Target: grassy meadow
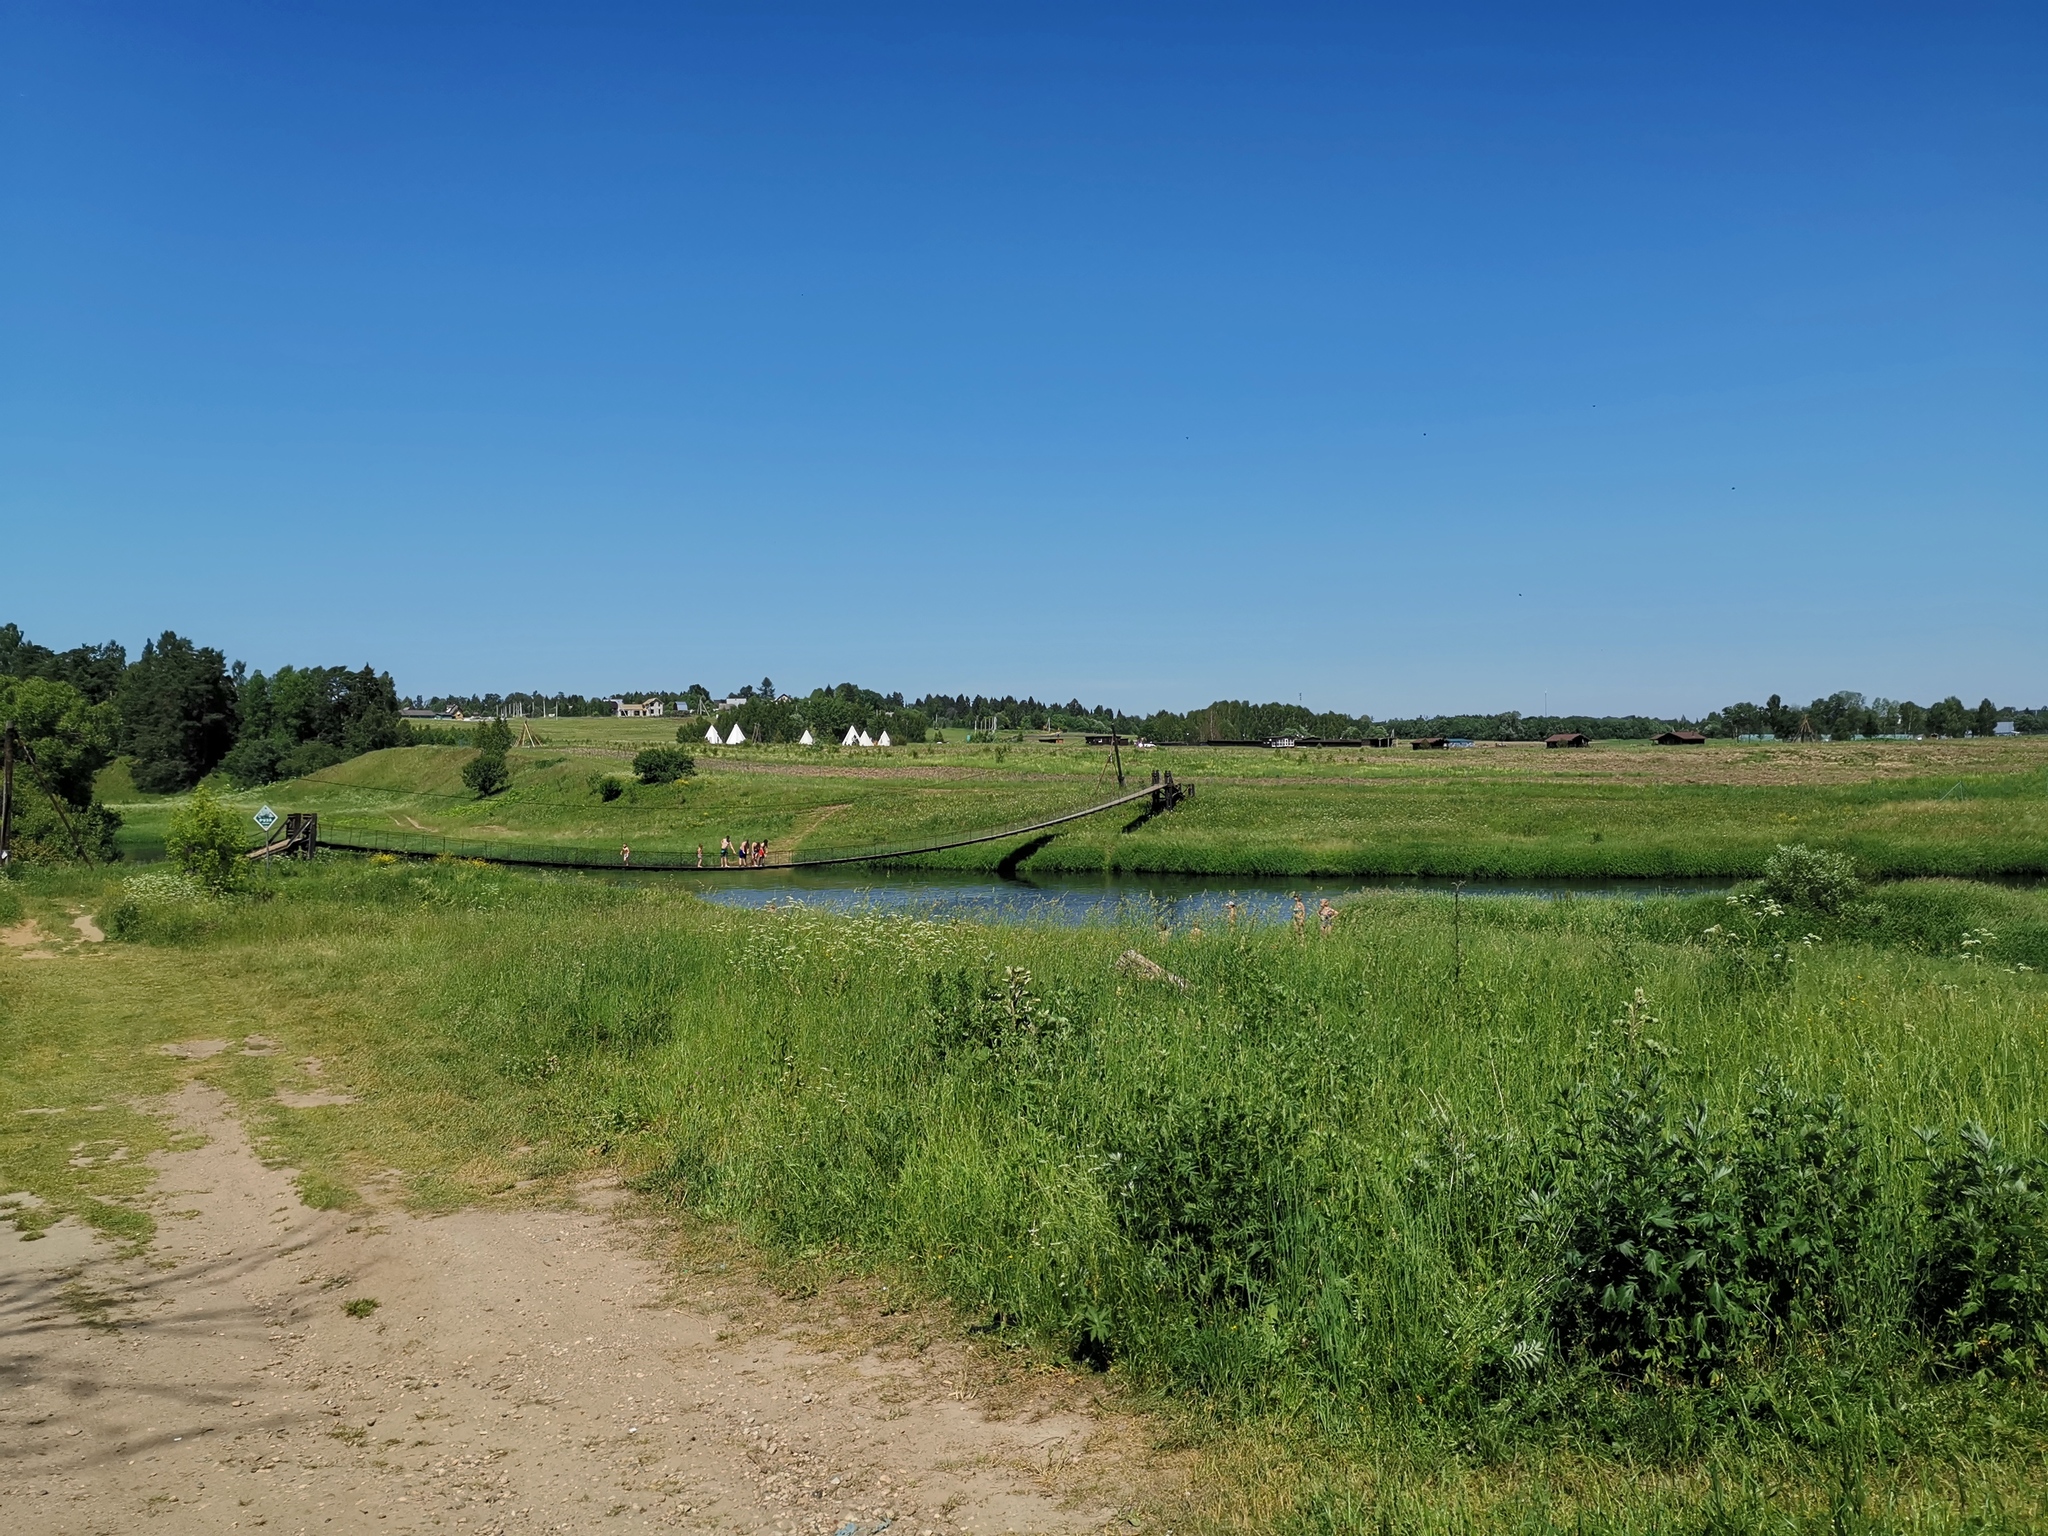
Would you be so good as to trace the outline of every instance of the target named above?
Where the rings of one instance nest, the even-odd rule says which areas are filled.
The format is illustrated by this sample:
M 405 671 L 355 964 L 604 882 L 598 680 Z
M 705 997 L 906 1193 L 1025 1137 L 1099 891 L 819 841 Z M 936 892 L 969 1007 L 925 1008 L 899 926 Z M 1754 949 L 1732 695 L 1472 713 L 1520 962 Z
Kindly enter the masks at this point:
M 2023 738 L 1990 741 L 1729 744 L 1670 749 L 1635 742 L 1556 752 L 1521 744 L 1448 751 L 1163 749 L 1125 754 L 1134 783 L 1161 769 L 1196 787 L 1193 801 L 1149 821 L 1124 811 L 1069 825 L 1028 844 L 994 842 L 929 857 L 935 866 L 1045 873 L 1115 871 L 1234 875 L 1434 875 L 1507 877 L 1754 876 L 1776 844 L 1802 842 L 1848 851 L 1872 876 L 2048 874 L 2048 743 Z M 1076 745 L 950 744 L 889 749 L 697 748 L 699 773 L 675 786 L 631 784 L 631 753 L 675 738 L 670 721 L 542 721 L 545 744 L 513 750 L 511 788 L 480 802 L 460 782 L 468 748 L 429 745 L 371 754 L 303 779 L 232 796 L 238 807 L 318 811 L 327 830 L 477 855 L 570 852 L 608 859 L 629 843 L 641 858 L 692 859 L 699 843 L 714 857 L 721 836 L 770 842 L 772 856 L 829 856 L 1017 825 L 1107 799 L 1114 786 L 1106 752 Z M 159 843 L 172 803 L 137 796 L 119 764 L 102 779 L 102 796 L 125 817 L 127 844 L 140 853 Z M 629 786 L 609 801 L 599 792 L 606 778 Z
M 1620 902 L 1361 897 L 1327 938 L 1272 925 L 1196 936 L 1117 928 L 1004 927 L 712 906 L 682 888 L 333 856 L 254 873 L 244 892 L 212 900 L 167 871 L 38 874 L 0 887 L 0 919 L 61 935 L 75 908 L 99 914 L 110 941 L 0 952 L 0 1017 L 12 1054 L 0 1087 L 0 1167 L 27 1226 L 73 1211 L 137 1241 L 148 1235 L 137 1162 L 162 1134 L 132 1100 L 188 1072 L 217 1080 L 323 1204 L 393 1176 L 422 1207 L 545 1196 L 553 1181 L 596 1164 L 620 1166 L 643 1191 L 745 1233 L 788 1277 L 877 1271 L 949 1300 L 989 1340 L 1147 1397 L 1199 1467 L 1192 1495 L 1159 1515 L 1177 1531 L 2022 1531 L 2048 1521 L 2048 1274 L 2037 1160 L 2048 1147 L 2048 893 L 1938 880 L 1881 885 L 1829 914 L 1759 895 Z M 232 1044 L 203 1062 L 164 1057 L 157 1045 L 200 1035 Z M 275 1094 L 319 1085 L 356 1102 L 289 1111 Z

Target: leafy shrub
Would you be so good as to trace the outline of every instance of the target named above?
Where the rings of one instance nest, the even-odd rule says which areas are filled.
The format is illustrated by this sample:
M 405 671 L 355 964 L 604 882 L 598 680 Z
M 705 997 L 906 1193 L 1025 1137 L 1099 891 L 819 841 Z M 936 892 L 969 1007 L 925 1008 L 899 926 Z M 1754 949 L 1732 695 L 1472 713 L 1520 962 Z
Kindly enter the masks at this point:
M 510 784 L 510 774 L 506 756 L 511 744 L 511 731 L 500 719 L 482 722 L 472 734 L 478 752 L 464 768 L 462 774 L 463 782 L 482 799 L 501 791 Z
M 1616 1066 L 1599 1085 L 1582 1087 L 1563 1157 L 1566 1172 L 1546 1198 L 1533 1199 L 1526 1218 L 1533 1227 L 1551 1226 L 1559 1259 L 1552 1324 L 1564 1349 L 1627 1375 L 1703 1375 L 1733 1350 L 1742 1333 L 1743 1215 L 1726 1135 L 1711 1126 L 1704 1107 L 1693 1107 L 1674 1123 L 1662 1066 L 1653 1052 L 1642 1052 L 1626 1067 Z
M 1964 1124 L 1954 1150 L 1944 1150 L 1936 1136 L 1923 1132 L 1929 1173 L 1922 1197 L 1927 1236 L 1914 1300 L 1917 1317 L 1957 1365 L 2020 1367 L 2040 1363 L 2048 1347 L 2048 1160 L 2010 1153 L 1979 1124 Z
M 1745 1118 L 1744 1139 L 1736 1152 L 1735 1171 L 1740 1186 L 1749 1284 L 1745 1302 L 1772 1333 L 1826 1328 L 1843 1321 L 1844 1303 L 1876 1201 L 1876 1184 L 1861 1125 L 1838 1094 L 1816 1098 L 1797 1089 L 1773 1066 L 1759 1073 Z
M 462 770 L 463 783 L 481 798 L 487 798 L 502 791 L 510 782 L 509 766 L 503 753 L 479 752 Z
M 694 773 L 694 759 L 680 747 L 658 746 L 642 750 L 633 758 L 632 767 L 640 782 L 647 785 L 656 785 L 670 783 Z
M 942 1058 L 970 1057 L 1000 1053 L 1065 1029 L 1067 1020 L 1049 1013 L 1033 991 L 1030 970 L 1007 966 L 999 976 L 993 969 L 959 968 L 931 973 L 927 979 L 926 1027 L 931 1045 Z
M 1300 1158 L 1299 1135 L 1282 1109 L 1271 1102 L 1247 1103 L 1221 1093 L 1170 1097 L 1156 1104 L 1127 1130 L 1104 1175 L 1119 1226 L 1140 1252 L 1155 1286 L 1196 1304 L 1253 1307 L 1263 1300 L 1275 1280 L 1283 1249 L 1282 1228 Z
M 1563 1349 L 1629 1376 L 1704 1376 L 1740 1357 L 1751 1357 L 1797 1331 L 1823 1329 L 1840 1320 L 1855 1261 L 1875 1200 L 1875 1183 L 1859 1126 L 1840 1099 L 1804 1095 L 1772 1068 L 1760 1073 L 1740 1128 L 1716 1128 L 1703 1104 L 1681 1102 L 1669 1080 L 1666 1047 L 1643 1032 L 1655 1023 L 1640 989 L 1622 1022 L 1628 1039 L 1622 1060 L 1572 1091 L 1556 1181 L 1529 1200 L 1523 1219 L 1557 1265 L 1551 1324 Z
M 1799 845 L 1780 845 L 1766 862 L 1763 884 L 1766 894 L 1787 906 L 1831 915 L 1840 913 L 1862 888 L 1854 862 L 1849 856 Z
M 176 867 L 216 894 L 234 886 L 240 876 L 245 840 L 235 813 L 201 784 L 171 817 L 165 837 L 166 854 Z
M 340 749 L 324 741 L 313 740 L 294 747 L 282 754 L 277 763 L 277 777 L 287 779 L 304 777 L 345 761 L 348 755 Z

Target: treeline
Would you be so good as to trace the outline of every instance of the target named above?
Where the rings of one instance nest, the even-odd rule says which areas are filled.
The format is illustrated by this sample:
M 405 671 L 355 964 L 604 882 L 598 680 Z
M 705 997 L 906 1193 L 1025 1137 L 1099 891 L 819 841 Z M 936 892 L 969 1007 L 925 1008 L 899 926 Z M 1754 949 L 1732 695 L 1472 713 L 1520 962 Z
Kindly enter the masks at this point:
M 370 667 L 282 667 L 269 676 L 226 661 L 224 653 L 167 630 L 131 661 L 118 641 L 57 651 L 27 639 L 17 624 L 0 625 L 0 716 L 14 720 L 48 783 L 43 786 L 64 802 L 79 837 L 93 857 L 113 858 L 118 817 L 94 799 L 93 780 L 108 763 L 125 756 L 137 790 L 159 794 L 180 792 L 218 770 L 242 788 L 311 772 L 359 753 L 408 743 L 410 736 L 391 677 Z M 17 848 L 27 857 L 65 857 L 73 837 L 44 795 L 17 796 Z
M 850 683 L 817 689 L 800 698 L 776 694 L 766 678 L 761 690 L 741 690 L 744 702 L 736 707 L 711 709 L 708 696 L 698 706 L 709 714 L 708 727 L 726 735 L 736 723 L 748 741 L 764 743 L 799 742 L 807 729 L 819 743 L 840 741 L 849 729 L 877 736 L 886 731 L 894 744 L 921 743 L 928 739 L 933 722 L 927 712 L 907 704 L 901 691 L 885 695 Z M 678 739 L 693 739 L 705 728 L 694 717 L 689 725 L 678 726 Z
M 1784 739 L 1824 736 L 1833 739 L 1893 736 L 1964 737 L 1993 735 L 1999 722 L 2012 722 L 2017 734 L 2048 732 L 2048 707 L 2026 709 L 1996 705 L 1987 697 L 1971 708 L 1955 694 L 1926 707 L 1909 700 L 1867 699 L 1859 693 L 1845 691 L 1818 698 L 1806 705 L 1788 704 L 1775 693 L 1762 705 L 1747 702 L 1732 704 L 1709 714 L 1702 726 L 1707 735 L 1725 737 L 1769 735 Z
M 1972 708 L 1955 695 L 1927 706 L 1844 691 L 1797 706 L 1773 694 L 1765 704 L 1734 703 L 1697 720 L 1686 716 L 1526 715 L 1516 711 L 1386 718 L 1311 710 L 1301 705 L 1224 700 L 1184 714 L 1164 710 L 1138 716 L 1103 704 L 1084 710 L 1078 700 L 1051 706 L 1032 697 L 927 695 L 913 706 L 940 727 L 968 726 L 1012 732 L 1116 729 L 1156 742 L 1174 744 L 1312 736 L 1331 739 L 1410 738 L 1438 735 L 1484 741 L 1528 741 L 1554 734 L 1579 732 L 1600 739 L 1643 740 L 1673 729 L 1698 730 L 1710 736 L 1772 735 L 1780 738 L 1992 735 L 2000 722 L 2011 722 L 2019 734 L 2048 732 L 2048 707 L 2000 706 L 1985 698 Z

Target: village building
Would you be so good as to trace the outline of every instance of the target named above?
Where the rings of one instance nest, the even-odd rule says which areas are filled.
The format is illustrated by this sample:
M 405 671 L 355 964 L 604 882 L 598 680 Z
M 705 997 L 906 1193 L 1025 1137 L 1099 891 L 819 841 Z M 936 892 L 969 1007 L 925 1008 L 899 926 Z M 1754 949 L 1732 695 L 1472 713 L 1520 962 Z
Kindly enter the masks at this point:
M 1589 737 L 1583 732 L 1552 733 L 1544 739 L 1544 747 L 1549 748 L 1582 748 L 1589 745 Z
M 1671 730 L 1661 733 L 1653 739 L 1656 745 L 1696 745 L 1705 744 L 1707 739 L 1701 732 Z
M 638 701 L 626 701 L 616 698 L 610 701 L 614 704 L 616 717 L 625 718 L 658 718 L 664 714 L 664 702 L 658 698 L 649 698 Z

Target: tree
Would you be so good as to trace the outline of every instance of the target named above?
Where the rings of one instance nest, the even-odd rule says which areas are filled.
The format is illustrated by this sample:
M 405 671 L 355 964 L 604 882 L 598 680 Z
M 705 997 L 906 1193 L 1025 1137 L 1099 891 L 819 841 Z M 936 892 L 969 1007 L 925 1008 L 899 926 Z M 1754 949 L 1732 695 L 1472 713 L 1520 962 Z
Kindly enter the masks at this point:
M 1970 728 L 1971 713 L 1958 697 L 1952 695 L 1929 707 L 1925 715 L 1925 730 L 1927 734 L 1945 737 L 1960 737 Z
M 694 759 L 680 747 L 657 746 L 644 749 L 635 756 L 632 766 L 641 783 L 651 785 L 670 783 L 694 773 Z
M 1994 734 L 1998 720 L 1998 710 L 1989 698 L 1983 698 L 1975 712 L 1972 728 L 1975 734 L 1981 737 L 1987 737 Z
M 113 758 L 118 724 L 112 704 L 92 704 L 69 683 L 39 677 L 26 679 L 0 678 L 0 723 L 12 720 L 35 764 L 17 762 L 13 835 L 14 853 L 25 862 L 46 863 L 72 860 L 80 844 L 91 858 L 110 862 L 119 856 L 113 837 L 121 818 L 97 802 L 94 795 L 94 776 Z M 52 794 L 64 803 L 63 815 L 49 801 Z
M 104 703 L 116 693 L 127 664 L 125 650 L 118 642 L 110 641 L 102 645 L 82 645 L 60 653 L 27 640 L 17 624 L 0 625 L 0 676 L 46 679 L 70 684 L 91 704 Z
M 510 778 L 507 754 L 512 742 L 511 732 L 502 720 L 485 721 L 473 734 L 478 754 L 463 768 L 462 781 L 481 798 L 487 798 L 509 786 Z
M 237 723 L 236 701 L 222 653 L 166 631 L 157 641 L 146 643 L 140 658 L 125 672 L 117 695 L 125 747 L 134 759 L 133 776 L 138 788 L 152 793 L 170 793 L 192 786 L 219 764 L 234 743 Z
M 244 841 L 235 813 L 201 785 L 172 816 L 165 837 L 167 857 L 218 895 L 233 887 L 241 873 Z

